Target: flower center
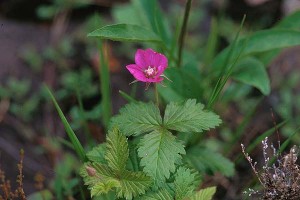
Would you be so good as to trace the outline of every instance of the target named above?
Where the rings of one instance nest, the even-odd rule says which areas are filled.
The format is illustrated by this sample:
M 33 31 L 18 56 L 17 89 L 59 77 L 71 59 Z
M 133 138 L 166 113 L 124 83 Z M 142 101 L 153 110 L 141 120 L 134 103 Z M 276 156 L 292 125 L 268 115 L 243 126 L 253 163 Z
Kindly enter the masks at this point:
M 146 78 L 152 78 L 157 74 L 157 70 L 156 67 L 154 67 L 148 66 L 148 68 L 144 70 L 144 75 L 145 73 Z

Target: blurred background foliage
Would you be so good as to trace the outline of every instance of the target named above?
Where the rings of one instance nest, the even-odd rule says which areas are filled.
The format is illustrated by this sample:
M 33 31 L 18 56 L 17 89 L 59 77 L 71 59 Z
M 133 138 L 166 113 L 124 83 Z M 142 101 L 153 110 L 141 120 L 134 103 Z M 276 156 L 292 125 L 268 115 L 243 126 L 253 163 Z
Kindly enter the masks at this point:
M 276 32 L 276 28 L 299 31 L 299 14 L 289 15 L 300 7 L 299 2 L 291 0 L 213 0 L 193 1 L 183 53 L 182 68 L 176 68 L 176 46 L 185 4 L 184 0 L 157 1 L 158 10 L 154 14 L 150 12 L 156 7 L 145 7 L 145 1 L 109 0 L 49 0 L 44 2 L 33 0 L 29 3 L 23 0 L 0 2 L 1 41 L 0 52 L 0 123 L 0 166 L 5 169 L 9 178 L 14 179 L 15 171 L 11 166 L 17 163 L 19 149 L 24 147 L 25 153 L 24 169 L 25 179 L 24 187 L 26 193 L 32 194 L 28 199 L 84 199 L 87 194 L 77 173 L 79 162 L 72 153 L 72 147 L 68 141 L 62 125 L 42 84 L 48 85 L 53 91 L 72 127 L 87 150 L 91 149 L 94 145 L 104 141 L 106 128 L 107 106 L 103 106 L 103 83 L 100 78 L 106 60 L 110 76 L 110 88 L 112 111 L 113 115 L 128 101 L 118 92 L 121 90 L 133 98 L 147 100 L 152 98 L 152 90 L 145 92 L 143 84 L 129 85 L 133 78 L 124 70 L 126 64 L 132 63 L 136 48 L 157 47 L 150 43 L 133 43 L 105 41 L 101 46 L 97 40 L 86 35 L 101 27 L 114 23 L 128 23 L 147 27 L 157 32 L 168 48 L 157 49 L 165 52 L 169 58 L 169 68 L 166 74 L 174 82 L 166 82 L 166 88 L 159 88 L 161 97 L 165 103 L 186 98 L 195 98 L 205 104 L 210 103 L 210 98 L 224 61 L 219 53 L 229 45 L 235 43 L 235 35 L 239 30 L 243 15 L 248 15 L 239 36 L 244 41 L 248 39 L 248 44 L 254 44 L 257 32 L 266 29 Z M 299 134 L 294 134 L 299 126 L 299 112 L 300 98 L 299 87 L 300 75 L 299 46 L 295 46 L 298 39 L 290 41 L 288 36 L 283 47 L 294 46 L 288 49 L 275 47 L 282 41 L 267 41 L 266 46 L 270 46 L 267 52 L 252 51 L 250 56 L 238 63 L 235 71 L 225 85 L 222 94 L 214 105 L 214 110 L 223 118 L 223 125 L 218 129 L 193 140 L 192 136 L 177 135 L 190 149 L 190 160 L 203 175 L 202 186 L 216 184 L 218 187 L 216 199 L 241 199 L 241 192 L 253 184 L 253 177 L 241 156 L 240 143 L 257 145 L 259 136 L 271 135 L 275 130 L 273 124 L 287 121 L 280 129 L 280 140 L 285 141 L 288 137 L 296 146 L 300 144 Z M 43 187 L 37 187 L 34 178 L 38 173 L 45 177 Z M 99 57 L 99 47 L 107 53 Z M 260 150 L 258 146 L 252 153 L 256 155 Z M 291 16 L 287 21 L 280 22 L 286 16 Z M 274 144 L 278 139 L 274 133 Z M 237 46 L 243 48 L 241 41 Z

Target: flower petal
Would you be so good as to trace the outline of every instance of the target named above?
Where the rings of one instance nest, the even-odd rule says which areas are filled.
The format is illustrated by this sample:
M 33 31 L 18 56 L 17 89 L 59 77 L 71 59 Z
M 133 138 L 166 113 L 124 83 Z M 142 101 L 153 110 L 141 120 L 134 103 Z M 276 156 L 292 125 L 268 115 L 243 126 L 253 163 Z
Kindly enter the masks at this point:
M 162 81 L 163 81 L 164 78 L 163 78 L 159 76 L 155 77 L 153 80 L 153 82 L 157 82 L 158 83 Z
M 163 66 L 159 65 L 157 68 L 157 74 L 155 75 L 159 76 L 164 73 L 165 69 Z
M 168 61 L 166 57 L 162 54 L 155 52 L 154 51 L 154 55 L 151 61 L 151 65 L 152 64 L 151 66 L 155 66 L 158 68 L 159 67 L 163 70 L 165 70 L 166 69 L 168 65 Z
M 138 49 L 135 55 L 135 63 L 142 68 L 146 68 L 147 67 L 151 64 L 149 59 L 148 52 L 147 54 L 146 50 Z
M 129 64 L 131 65 L 127 65 L 126 67 L 129 71 L 138 81 L 147 82 L 148 82 L 148 80 L 145 76 L 143 71 L 140 66 L 139 66 L 135 64 Z

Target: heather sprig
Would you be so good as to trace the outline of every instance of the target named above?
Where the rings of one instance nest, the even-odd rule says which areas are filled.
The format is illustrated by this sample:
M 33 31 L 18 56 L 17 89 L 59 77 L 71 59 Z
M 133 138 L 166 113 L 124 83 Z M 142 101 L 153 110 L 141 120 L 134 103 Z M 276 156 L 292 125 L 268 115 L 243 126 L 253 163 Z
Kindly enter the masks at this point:
M 290 150 L 289 153 L 283 156 L 280 155 L 278 150 L 272 145 L 269 146 L 268 141 L 267 136 L 262 142 L 263 150 L 264 164 L 261 171 L 256 168 L 257 162 L 253 162 L 252 158 L 245 152 L 245 148 L 243 144 L 241 145 L 243 153 L 250 164 L 254 173 L 263 187 L 262 191 L 250 189 L 244 193 L 250 196 L 255 195 L 260 196 L 260 199 L 273 200 L 298 200 L 300 197 L 299 189 L 300 191 L 300 166 L 296 163 L 298 156 L 299 151 L 297 146 L 293 146 Z M 271 164 L 270 163 L 271 158 L 276 158 L 275 163 Z M 273 152 L 271 157 L 268 152 L 269 150 Z

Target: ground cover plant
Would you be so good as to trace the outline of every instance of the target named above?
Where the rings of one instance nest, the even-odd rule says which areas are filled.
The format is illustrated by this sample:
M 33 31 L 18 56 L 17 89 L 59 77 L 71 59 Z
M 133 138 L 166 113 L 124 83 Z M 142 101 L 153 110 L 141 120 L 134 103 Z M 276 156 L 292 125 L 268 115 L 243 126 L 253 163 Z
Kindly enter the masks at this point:
M 22 60 L 38 75 L 42 69 L 54 68 L 60 76 L 53 76 L 54 72 L 42 71 L 52 78 L 46 80 L 44 85 L 33 92 L 29 89 L 36 84 L 31 80 L 9 78 L 0 90 L 0 114 L 8 112 L 20 117 L 24 123 L 41 120 L 33 115 L 43 108 L 47 111 L 45 119 L 49 121 L 57 119 L 47 117 L 54 105 L 61 120 L 56 127 L 54 123 L 42 128 L 45 133 L 39 151 L 50 152 L 53 162 L 54 176 L 47 189 L 40 180 L 39 192 L 25 196 L 29 199 L 195 199 L 203 200 L 216 199 L 277 199 L 279 193 L 282 198 L 297 199 L 297 190 L 299 186 L 299 167 L 297 163 L 297 151 L 292 148 L 288 154 L 283 153 L 291 143 L 299 146 L 297 123 L 294 119 L 287 121 L 288 117 L 297 114 L 292 112 L 293 103 L 290 91 L 298 76 L 279 86 L 284 88 L 274 95 L 272 81 L 268 74 L 268 66 L 285 48 L 300 45 L 299 29 L 300 11 L 296 12 L 264 28 L 252 26 L 251 16 L 245 15 L 238 16 L 237 25 L 224 16 L 221 9 L 217 15 L 208 20 L 209 28 L 208 35 L 199 34 L 197 19 L 203 17 L 204 8 L 196 1 L 186 0 L 180 8 L 175 6 L 166 13 L 161 7 L 164 3 L 154 0 L 135 0 L 111 7 L 112 20 L 106 20 L 103 16 L 95 14 L 86 21 L 85 26 L 64 37 L 63 32 L 71 14 L 92 4 L 88 2 L 74 2 L 55 0 L 52 4 L 38 7 L 37 12 L 40 19 L 53 20 L 52 44 L 41 52 L 29 48 L 21 53 Z M 249 161 L 249 156 L 259 150 L 259 145 L 262 140 L 266 151 L 266 137 L 272 138 L 273 133 L 281 127 L 285 128 L 283 136 L 274 136 L 283 143 L 273 155 L 277 158 L 277 163 L 273 165 L 264 159 L 265 163 L 261 171 L 251 165 L 246 167 L 243 152 Z M 118 85 L 114 85 L 114 70 L 120 70 L 127 79 Z M 271 118 L 269 106 L 274 106 L 274 110 L 281 118 L 267 121 L 263 118 Z M 259 116 L 255 115 L 260 106 L 268 110 L 266 115 Z M 255 197 L 241 194 L 249 188 L 254 188 Z M 62 135 L 52 136 L 61 129 L 65 129 L 67 139 Z M 276 108 L 276 94 L 283 98 L 280 106 Z M 124 99 L 122 105 L 115 107 L 117 97 Z M 8 185 L 1 170 L 4 186 Z M 228 45 L 221 44 L 221 39 L 226 40 Z M 92 62 L 84 62 L 90 55 Z M 111 66 L 119 62 L 119 69 Z M 245 145 L 242 149 L 238 146 L 242 141 Z M 20 186 L 13 196 L 19 195 Z M 255 168 L 253 176 L 248 170 Z M 34 138 L 30 128 L 29 138 Z M 264 129 L 255 129 L 265 124 Z M 274 172 L 279 176 L 273 178 Z M 264 104 L 268 100 L 272 103 Z

